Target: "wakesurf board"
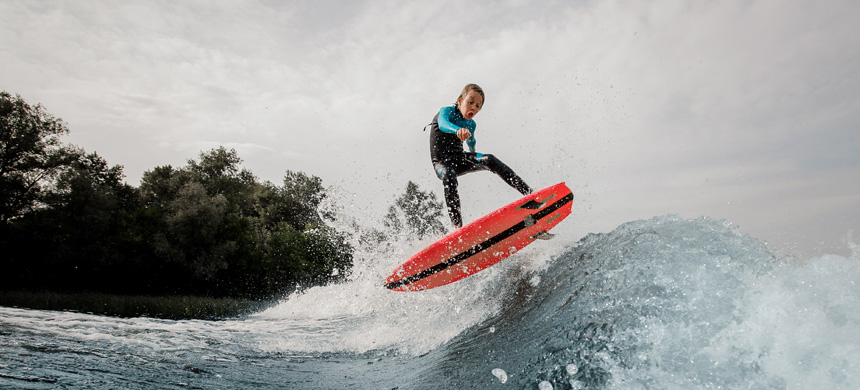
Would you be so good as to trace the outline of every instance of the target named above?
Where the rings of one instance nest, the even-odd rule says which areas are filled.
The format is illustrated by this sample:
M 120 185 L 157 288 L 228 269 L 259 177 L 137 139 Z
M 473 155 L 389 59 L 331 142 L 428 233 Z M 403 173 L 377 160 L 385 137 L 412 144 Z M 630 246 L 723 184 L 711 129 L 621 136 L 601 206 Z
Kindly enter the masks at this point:
M 385 281 L 385 287 L 395 291 L 415 291 L 429 289 L 449 284 L 479 272 L 497 263 L 538 239 L 548 239 L 553 236 L 548 231 L 572 213 L 573 192 L 562 182 L 526 196 L 484 216 L 452 232 L 419 252 L 392 271 Z

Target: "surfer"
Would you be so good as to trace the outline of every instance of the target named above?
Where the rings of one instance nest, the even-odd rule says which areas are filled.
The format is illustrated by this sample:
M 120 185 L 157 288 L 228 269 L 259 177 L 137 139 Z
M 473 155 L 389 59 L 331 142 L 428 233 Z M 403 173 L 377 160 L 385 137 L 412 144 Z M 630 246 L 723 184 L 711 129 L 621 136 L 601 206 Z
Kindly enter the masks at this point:
M 457 177 L 467 173 L 485 170 L 495 173 L 511 186 L 524 195 L 532 193 L 532 189 L 510 168 L 492 154 L 475 153 L 475 135 L 476 124 L 473 119 L 482 108 L 485 98 L 483 89 L 475 84 L 467 84 L 453 105 L 441 108 L 428 126 L 430 130 L 430 149 L 431 159 L 436 174 L 443 182 L 444 194 L 449 215 L 453 224 L 457 228 L 463 227 Z M 463 142 L 469 146 L 469 152 L 464 151 Z

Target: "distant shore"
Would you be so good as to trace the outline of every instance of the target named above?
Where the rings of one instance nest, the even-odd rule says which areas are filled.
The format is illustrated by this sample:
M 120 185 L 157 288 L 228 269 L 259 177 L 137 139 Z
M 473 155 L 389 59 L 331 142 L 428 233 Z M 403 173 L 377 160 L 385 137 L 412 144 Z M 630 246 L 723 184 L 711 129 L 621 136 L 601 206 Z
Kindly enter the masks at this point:
M 260 301 L 229 298 L 221 298 L 190 296 L 163 296 L 117 295 L 98 293 L 71 293 L 16 291 L 0 291 L 0 306 L 45 310 L 68 311 L 118 317 L 148 317 L 179 320 L 196 319 L 215 320 L 239 317 L 263 310 L 277 302 L 274 300 Z

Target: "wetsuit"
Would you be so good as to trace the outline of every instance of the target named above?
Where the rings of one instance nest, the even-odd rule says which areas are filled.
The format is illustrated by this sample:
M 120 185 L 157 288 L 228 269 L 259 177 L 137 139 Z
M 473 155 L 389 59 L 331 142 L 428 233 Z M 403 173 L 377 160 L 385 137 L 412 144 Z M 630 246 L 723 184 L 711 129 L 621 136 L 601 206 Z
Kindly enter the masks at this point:
M 445 197 L 449 215 L 453 224 L 458 228 L 462 226 L 462 220 L 457 177 L 464 174 L 477 171 L 486 170 L 493 172 L 518 191 L 524 195 L 531 193 L 531 188 L 510 168 L 491 154 L 475 153 L 475 120 L 466 120 L 455 106 L 442 107 L 433 119 L 432 123 L 426 128 L 430 130 L 430 149 L 431 159 L 436 174 L 443 182 Z M 469 152 L 464 152 L 463 143 L 456 135 L 459 128 L 467 128 L 473 135 L 465 141 L 469 148 Z

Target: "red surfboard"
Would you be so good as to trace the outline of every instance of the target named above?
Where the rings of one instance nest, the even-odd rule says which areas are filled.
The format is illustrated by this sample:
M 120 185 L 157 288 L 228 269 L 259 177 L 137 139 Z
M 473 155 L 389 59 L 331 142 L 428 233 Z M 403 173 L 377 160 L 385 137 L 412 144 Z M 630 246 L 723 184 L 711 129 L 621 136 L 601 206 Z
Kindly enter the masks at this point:
M 397 291 L 414 291 L 434 288 L 457 281 L 487 268 L 509 256 L 537 239 L 547 239 L 553 236 L 547 232 L 571 213 L 573 196 L 571 191 L 563 182 L 528 195 L 454 231 L 416 254 L 394 270 L 385 282 L 385 287 Z

